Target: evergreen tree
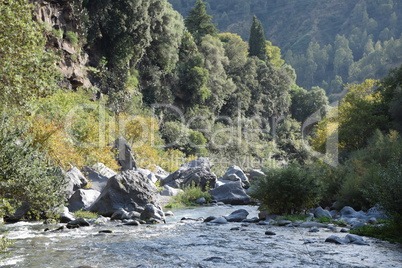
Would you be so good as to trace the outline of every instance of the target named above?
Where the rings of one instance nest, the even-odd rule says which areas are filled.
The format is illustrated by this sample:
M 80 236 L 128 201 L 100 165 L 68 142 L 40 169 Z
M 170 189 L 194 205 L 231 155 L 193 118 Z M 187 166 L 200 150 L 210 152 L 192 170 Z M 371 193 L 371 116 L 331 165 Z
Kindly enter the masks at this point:
M 211 23 L 212 16 L 208 15 L 206 11 L 206 3 L 201 0 L 197 0 L 195 5 L 188 15 L 185 20 L 185 25 L 187 29 L 193 36 L 196 42 L 199 43 L 204 36 L 208 35 L 216 35 L 217 31 L 215 25 Z
M 253 18 L 253 22 L 250 30 L 249 47 L 249 55 L 252 56 L 256 56 L 260 59 L 262 60 L 266 60 L 267 51 L 266 50 L 266 41 L 263 28 L 261 23 L 254 14 Z

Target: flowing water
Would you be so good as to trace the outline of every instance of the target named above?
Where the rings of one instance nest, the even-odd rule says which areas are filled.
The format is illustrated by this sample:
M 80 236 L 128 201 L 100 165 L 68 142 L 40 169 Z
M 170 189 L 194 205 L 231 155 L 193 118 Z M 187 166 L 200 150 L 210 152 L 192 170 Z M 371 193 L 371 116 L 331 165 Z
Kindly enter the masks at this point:
M 402 246 L 364 237 L 371 246 L 347 245 L 338 245 L 324 242 L 326 238 L 335 233 L 324 228 L 317 233 L 309 233 L 308 229 L 251 224 L 234 223 L 215 225 L 190 220 L 180 221 L 183 216 L 192 218 L 227 215 L 239 208 L 247 209 L 250 213 L 249 218 L 257 215 L 257 207 L 245 206 L 223 206 L 221 207 L 200 207 L 193 209 L 181 209 L 174 211 L 175 216 L 169 218 L 166 224 L 131 226 L 120 225 L 114 222 L 110 222 L 103 226 L 92 226 L 54 232 L 44 232 L 45 228 L 56 229 L 59 225 L 50 226 L 39 223 L 28 223 L 24 222 L 4 225 L 2 230 L 8 230 L 7 237 L 15 241 L 7 256 L 0 261 L 0 267 L 194 267 L 398 267 L 402 267 Z M 275 232 L 274 236 L 264 235 L 267 230 Z M 106 229 L 114 231 L 111 233 L 98 233 Z M 346 234 L 336 233 L 342 238 Z

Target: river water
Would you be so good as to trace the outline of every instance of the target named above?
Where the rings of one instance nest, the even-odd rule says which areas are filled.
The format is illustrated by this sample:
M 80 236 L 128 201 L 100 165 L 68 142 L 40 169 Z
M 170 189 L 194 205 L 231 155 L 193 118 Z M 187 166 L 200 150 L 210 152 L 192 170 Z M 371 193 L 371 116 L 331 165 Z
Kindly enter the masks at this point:
M 61 225 L 50 226 L 39 223 L 18 223 L 4 225 L 1 229 L 9 231 L 5 236 L 15 241 L 7 256 L 0 261 L 0 267 L 195 267 L 398 267 L 402 267 L 402 250 L 401 246 L 365 237 L 370 246 L 349 245 L 338 245 L 324 242 L 326 238 L 334 233 L 328 229 L 322 229 L 317 233 L 309 233 L 308 229 L 251 224 L 234 223 L 215 225 L 190 220 L 180 221 L 183 216 L 192 218 L 227 215 L 236 209 L 243 208 L 249 211 L 249 218 L 256 216 L 258 212 L 256 207 L 248 206 L 221 206 L 219 207 L 200 207 L 192 209 L 181 209 L 174 211 L 175 216 L 169 218 L 166 224 L 131 226 L 120 225 L 114 222 L 110 222 L 103 226 L 92 226 L 54 232 L 44 232 L 45 228 L 54 229 Z M 267 230 L 275 232 L 274 236 L 264 235 Z M 104 234 L 98 232 L 106 229 L 114 232 Z M 346 234 L 336 233 L 343 238 Z

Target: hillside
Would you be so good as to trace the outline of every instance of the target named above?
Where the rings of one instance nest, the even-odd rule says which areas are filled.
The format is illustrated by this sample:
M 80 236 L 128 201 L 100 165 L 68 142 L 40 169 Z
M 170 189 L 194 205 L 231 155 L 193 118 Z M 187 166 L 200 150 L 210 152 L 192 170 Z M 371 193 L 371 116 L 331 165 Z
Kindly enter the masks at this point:
M 342 90 L 341 85 L 345 83 L 360 82 L 368 78 L 379 78 L 384 77 L 389 69 L 394 68 L 402 62 L 402 57 L 388 50 L 402 49 L 401 43 L 402 23 L 402 3 L 394 0 L 337 0 L 303 1 L 285 0 L 281 1 L 249 0 L 208 0 L 207 10 L 213 17 L 213 21 L 221 32 L 231 32 L 238 33 L 244 40 L 248 39 L 253 15 L 257 15 L 264 27 L 265 35 L 274 45 L 279 46 L 285 56 L 285 60 L 295 68 L 298 75 L 298 84 L 308 89 L 314 86 L 320 86 L 326 89 L 328 94 L 336 93 Z M 185 16 L 196 0 L 169 0 L 175 9 Z

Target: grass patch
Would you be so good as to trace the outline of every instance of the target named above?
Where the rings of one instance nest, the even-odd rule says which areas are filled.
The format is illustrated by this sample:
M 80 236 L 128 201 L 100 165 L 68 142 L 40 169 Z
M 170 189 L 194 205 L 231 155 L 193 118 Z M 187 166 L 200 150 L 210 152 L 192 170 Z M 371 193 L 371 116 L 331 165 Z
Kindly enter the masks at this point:
M 388 222 L 381 225 L 372 226 L 368 225 L 359 228 L 354 230 L 350 230 L 350 233 L 359 235 L 364 236 L 372 237 L 391 242 L 392 243 L 401 243 L 402 245 L 402 226 L 395 223 L 396 222 L 389 221 Z
M 317 218 L 316 217 L 316 221 L 320 223 L 331 223 L 332 219 L 328 217 L 322 216 Z
M 180 193 L 176 196 L 173 197 L 171 202 L 166 205 L 165 208 L 171 209 L 176 208 L 180 208 L 186 206 L 199 206 L 194 202 L 199 198 L 204 197 L 206 201 L 206 203 L 209 203 L 212 199 L 211 195 L 207 192 L 202 191 L 201 187 L 192 185 L 184 189 L 182 193 Z
M 300 221 L 306 221 L 306 220 L 308 216 L 309 215 L 301 214 L 288 214 L 290 215 L 286 215 L 280 216 L 276 219 L 281 220 L 288 220 L 293 222 Z
M 100 216 L 97 213 L 88 211 L 80 210 L 75 212 L 74 213 L 75 217 L 77 218 L 94 219 L 98 218 Z

